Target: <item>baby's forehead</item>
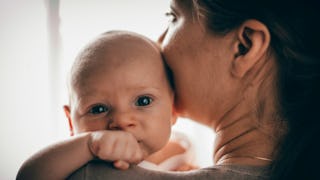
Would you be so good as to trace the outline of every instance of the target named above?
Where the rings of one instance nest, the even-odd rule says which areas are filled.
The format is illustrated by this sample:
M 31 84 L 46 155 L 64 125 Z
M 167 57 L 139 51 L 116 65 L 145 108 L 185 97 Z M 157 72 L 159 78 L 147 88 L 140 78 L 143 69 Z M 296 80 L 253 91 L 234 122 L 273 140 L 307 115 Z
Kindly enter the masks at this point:
M 111 32 L 105 33 L 100 36 L 94 41 L 88 45 L 88 46 L 81 54 L 85 56 L 81 58 L 86 60 L 84 61 L 92 61 L 92 63 L 101 61 L 105 63 L 112 62 L 116 61 L 116 63 L 122 63 L 128 60 L 143 60 L 147 58 L 138 58 L 141 57 L 150 56 L 150 60 L 154 60 L 152 58 L 159 60 L 160 50 L 156 43 L 145 37 L 131 32 L 125 32 L 113 31 Z
M 100 70 L 111 69 L 115 67 L 129 66 L 133 63 L 138 63 L 143 64 L 146 66 L 154 66 L 161 71 L 163 63 L 160 51 L 160 49 L 155 42 L 141 35 L 130 32 L 115 31 L 105 33 L 100 36 L 95 40 L 88 44 L 79 54 L 72 68 L 71 77 L 71 81 L 75 82 L 78 81 L 84 77 L 91 75 Z

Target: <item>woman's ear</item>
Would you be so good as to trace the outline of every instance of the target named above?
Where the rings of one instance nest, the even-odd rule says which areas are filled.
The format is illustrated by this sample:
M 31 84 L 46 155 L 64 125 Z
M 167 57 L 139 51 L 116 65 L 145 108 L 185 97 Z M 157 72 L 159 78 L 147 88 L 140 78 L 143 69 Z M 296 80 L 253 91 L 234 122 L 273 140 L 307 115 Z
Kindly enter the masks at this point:
M 246 20 L 238 29 L 236 35 L 237 40 L 234 44 L 235 53 L 234 60 L 232 66 L 232 72 L 234 76 L 239 77 L 243 77 L 267 52 L 268 48 L 270 44 L 270 33 L 268 29 L 264 24 L 259 21 L 255 20 Z
M 70 132 L 70 136 L 73 136 L 74 134 L 73 126 L 71 117 L 70 112 L 70 107 L 68 105 L 64 105 L 63 108 L 66 116 L 68 120 L 69 128 Z

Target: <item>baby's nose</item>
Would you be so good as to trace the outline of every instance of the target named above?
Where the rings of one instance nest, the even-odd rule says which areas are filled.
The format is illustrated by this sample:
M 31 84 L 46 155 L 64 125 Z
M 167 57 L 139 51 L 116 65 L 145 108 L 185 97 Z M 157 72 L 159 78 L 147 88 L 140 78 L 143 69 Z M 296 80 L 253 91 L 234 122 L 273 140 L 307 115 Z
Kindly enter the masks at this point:
M 113 130 L 125 130 L 136 127 L 137 125 L 137 123 L 132 115 L 129 114 L 131 113 L 123 113 L 124 112 L 120 113 L 114 114 L 113 115 L 110 121 L 108 129 Z

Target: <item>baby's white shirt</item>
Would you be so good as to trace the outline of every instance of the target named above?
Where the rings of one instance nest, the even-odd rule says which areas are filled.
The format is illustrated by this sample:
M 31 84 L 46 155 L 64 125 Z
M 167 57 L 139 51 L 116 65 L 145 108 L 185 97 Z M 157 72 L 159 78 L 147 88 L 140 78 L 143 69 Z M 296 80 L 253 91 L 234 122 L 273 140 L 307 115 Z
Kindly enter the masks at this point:
M 147 169 L 163 171 L 172 171 L 184 164 L 194 164 L 195 159 L 195 155 L 194 148 L 189 138 L 184 134 L 180 132 L 174 131 L 173 131 L 170 137 L 170 141 L 179 143 L 185 150 L 186 151 L 182 154 L 175 155 L 167 159 L 158 165 L 153 163 L 146 160 L 137 165 L 141 167 Z

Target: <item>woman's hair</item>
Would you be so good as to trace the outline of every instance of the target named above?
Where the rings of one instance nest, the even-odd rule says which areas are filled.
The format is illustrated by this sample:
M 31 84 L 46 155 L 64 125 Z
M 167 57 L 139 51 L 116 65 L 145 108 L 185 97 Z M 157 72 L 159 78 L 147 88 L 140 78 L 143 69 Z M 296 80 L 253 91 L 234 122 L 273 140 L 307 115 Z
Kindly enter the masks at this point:
M 319 166 L 314 164 L 320 163 L 318 153 L 320 152 L 318 147 L 320 134 L 320 87 L 320 30 L 319 28 L 320 8 L 318 0 L 192 0 L 195 12 L 206 18 L 206 26 L 213 32 L 219 34 L 224 35 L 238 27 L 245 21 L 249 19 L 255 19 L 265 24 L 271 35 L 270 49 L 276 54 L 278 69 L 278 73 L 277 83 L 280 108 L 280 116 L 282 121 L 285 121 L 288 126 L 288 131 L 282 143 L 276 159 L 271 167 L 271 179 L 307 179 L 318 176 L 316 169 Z

